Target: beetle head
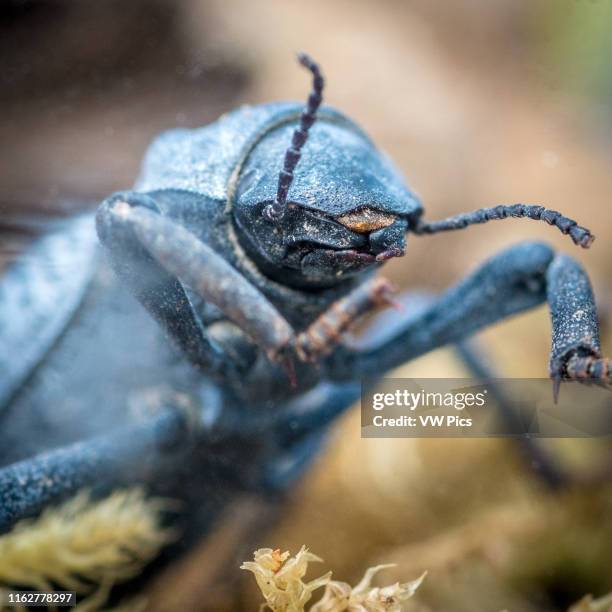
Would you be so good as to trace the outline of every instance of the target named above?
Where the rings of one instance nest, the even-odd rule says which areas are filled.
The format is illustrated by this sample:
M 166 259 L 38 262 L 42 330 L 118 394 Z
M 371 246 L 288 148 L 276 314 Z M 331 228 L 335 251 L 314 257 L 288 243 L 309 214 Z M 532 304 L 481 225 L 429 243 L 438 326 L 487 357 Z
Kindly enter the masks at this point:
M 326 107 L 317 112 L 321 100 L 322 78 L 312 60 L 301 58 L 302 63 L 314 72 L 313 90 L 302 113 L 290 113 L 264 133 L 242 164 L 233 196 L 232 209 L 240 240 L 248 253 L 266 274 L 283 282 L 302 287 L 325 287 L 339 283 L 394 256 L 404 255 L 405 234 L 421 211 L 420 205 L 391 163 L 356 125 L 340 113 Z
M 385 158 L 358 134 L 345 127 L 321 122 L 314 128 L 292 186 L 283 216 L 271 223 L 264 212 L 273 202 L 275 184 L 272 159 L 277 159 L 286 135 L 286 128 L 268 135 L 253 151 L 238 184 L 233 207 L 233 216 L 240 240 L 247 252 L 267 275 L 295 286 L 310 287 L 323 287 L 337 284 L 390 258 L 404 254 L 406 232 L 420 212 L 420 205 L 410 194 Z

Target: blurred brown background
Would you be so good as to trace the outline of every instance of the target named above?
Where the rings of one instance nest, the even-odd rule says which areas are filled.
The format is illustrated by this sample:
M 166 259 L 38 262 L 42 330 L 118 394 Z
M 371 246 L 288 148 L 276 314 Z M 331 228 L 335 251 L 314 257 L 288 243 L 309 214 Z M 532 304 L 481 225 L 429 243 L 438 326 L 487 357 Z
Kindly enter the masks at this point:
M 608 200 L 612 191 L 612 71 L 608 61 L 612 47 L 612 4 L 606 0 L 460 0 L 450 3 L 390 0 L 335 1 L 219 0 L 66 2 L 10 1 L 0 5 L 0 225 L 16 214 L 61 214 L 95 203 L 110 192 L 131 185 L 148 142 L 160 130 L 176 126 L 201 126 L 238 104 L 304 98 L 309 83 L 294 61 L 294 52 L 305 49 L 322 64 L 327 80 L 326 101 L 352 116 L 395 161 L 424 202 L 430 219 L 487 205 L 518 202 L 540 203 L 574 217 L 598 236 L 592 249 L 585 252 L 544 224 L 516 221 L 473 228 L 463 233 L 411 240 L 406 258 L 389 263 L 386 273 L 404 287 L 444 288 L 495 251 L 521 239 L 542 238 L 582 260 L 590 272 L 604 318 L 611 304 L 612 230 Z M 606 485 L 554 496 L 545 492 L 517 460 L 514 446 L 502 441 L 360 440 L 357 413 L 351 412 L 334 431 L 327 451 L 293 496 L 273 531 L 257 544 L 296 550 L 303 543 L 325 559 L 338 579 L 355 580 L 367 566 L 381 561 L 400 564 L 384 578 L 413 578 L 425 568 L 430 572 L 417 605 L 431 610 L 560 610 L 590 591 L 597 595 L 612 590 L 612 498 Z M 545 377 L 551 331 L 545 307 L 485 332 L 481 339 L 503 376 Z M 256 596 L 246 575 L 243 581 L 201 602 L 202 609 L 255 609 Z M 455 376 L 465 373 L 450 351 L 439 351 L 402 369 L 405 375 Z M 584 470 L 608 449 L 590 441 L 550 445 L 570 463 Z M 4 232 L 0 254 L 5 260 L 15 253 L 13 234 Z M 603 345 L 612 354 L 612 339 L 607 334 Z

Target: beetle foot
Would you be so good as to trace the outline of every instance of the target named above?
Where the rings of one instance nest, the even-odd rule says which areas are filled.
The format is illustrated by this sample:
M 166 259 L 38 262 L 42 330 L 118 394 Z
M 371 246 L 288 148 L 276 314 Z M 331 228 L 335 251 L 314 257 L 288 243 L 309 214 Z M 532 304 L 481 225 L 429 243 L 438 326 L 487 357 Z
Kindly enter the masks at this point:
M 566 360 L 564 365 L 558 364 L 551 365 L 551 377 L 553 380 L 553 393 L 555 402 L 557 401 L 560 385 L 563 380 L 580 382 L 584 384 L 597 384 L 612 389 L 612 362 L 609 358 L 601 357 L 597 354 L 586 355 L 575 352 Z
M 582 382 L 596 382 L 608 386 L 612 385 L 612 362 L 609 358 L 592 356 L 581 356 L 574 354 L 567 363 L 566 370 L 568 378 Z

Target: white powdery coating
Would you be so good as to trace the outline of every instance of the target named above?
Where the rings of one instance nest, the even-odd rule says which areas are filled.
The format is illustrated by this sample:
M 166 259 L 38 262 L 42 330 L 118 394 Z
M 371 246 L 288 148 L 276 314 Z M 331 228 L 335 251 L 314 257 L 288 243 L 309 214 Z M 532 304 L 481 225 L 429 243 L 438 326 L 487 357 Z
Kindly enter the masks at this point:
M 224 201 L 226 197 L 228 180 L 235 165 L 244 147 L 263 124 L 276 114 L 293 109 L 299 110 L 302 106 L 297 103 L 277 103 L 257 106 L 243 106 L 219 118 L 216 122 L 197 129 L 176 129 L 162 133 L 153 142 L 148 150 L 144 159 L 140 176 L 136 184 L 136 189 L 140 191 L 150 191 L 162 189 L 181 189 L 208 195 L 214 199 Z

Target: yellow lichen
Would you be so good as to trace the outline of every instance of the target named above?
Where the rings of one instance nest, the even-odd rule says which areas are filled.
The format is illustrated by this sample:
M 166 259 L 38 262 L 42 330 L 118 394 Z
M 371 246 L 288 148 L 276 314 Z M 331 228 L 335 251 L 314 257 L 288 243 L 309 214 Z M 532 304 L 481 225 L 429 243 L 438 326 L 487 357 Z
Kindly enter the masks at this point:
M 599 599 L 595 599 L 590 595 L 585 597 L 575 604 L 569 609 L 569 612 L 612 612 L 612 593 Z
M 416 580 L 401 584 L 397 582 L 391 585 L 383 587 L 371 587 L 372 578 L 381 570 L 395 565 L 391 564 L 372 567 L 366 571 L 362 579 L 354 588 L 347 583 L 338 581 L 330 581 L 327 585 L 322 599 L 311 608 L 311 612 L 401 612 L 402 602 L 412 597 L 426 576 L 426 571 Z
M 91 594 L 83 604 L 83 610 L 101 609 L 113 585 L 137 575 L 141 570 L 174 535 L 161 526 L 161 513 L 167 506 L 167 500 L 147 499 L 140 487 L 116 491 L 104 499 L 93 501 L 85 491 L 59 507 L 46 509 L 38 518 L 21 521 L 7 534 L 0 536 L 0 588 L 18 587 L 44 591 L 63 590 L 75 591 L 79 594 Z
M 262 609 L 268 608 L 274 612 L 302 612 L 306 603 L 311 599 L 313 591 L 327 584 L 331 577 L 331 572 L 309 582 L 305 583 L 303 579 L 307 571 L 309 562 L 321 562 L 321 559 L 311 553 L 303 546 L 295 557 L 290 557 L 289 551 L 281 554 L 280 550 L 266 549 L 260 549 L 254 552 L 254 561 L 242 563 L 241 568 L 253 572 L 258 585 L 265 599 Z
M 399 612 L 403 602 L 412 597 L 425 577 L 425 572 L 416 580 L 402 584 L 398 583 L 383 587 L 371 587 L 372 580 L 379 571 L 393 565 L 380 565 L 368 569 L 359 583 L 354 587 L 339 581 L 331 581 L 331 572 L 307 583 L 302 582 L 310 561 L 322 561 L 303 547 L 295 557 L 291 557 L 289 552 L 280 553 L 278 549 L 260 549 L 254 552 L 254 562 L 244 562 L 241 567 L 254 573 L 258 585 L 265 599 L 262 609 L 267 608 L 273 612 L 303 612 L 305 604 L 311 599 L 313 591 L 323 586 L 327 586 L 322 599 L 310 608 L 310 612 Z

